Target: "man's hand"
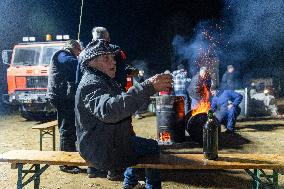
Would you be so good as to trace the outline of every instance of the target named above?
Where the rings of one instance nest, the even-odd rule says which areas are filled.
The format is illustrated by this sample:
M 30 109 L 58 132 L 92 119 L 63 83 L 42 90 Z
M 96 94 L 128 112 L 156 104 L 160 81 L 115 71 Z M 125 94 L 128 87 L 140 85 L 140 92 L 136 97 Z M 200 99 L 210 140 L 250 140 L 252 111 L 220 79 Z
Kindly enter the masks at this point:
M 230 104 L 227 106 L 229 110 L 230 109 L 233 107 L 233 104 Z
M 173 81 L 172 76 L 169 74 L 156 74 L 156 75 L 150 78 L 149 79 L 149 80 L 157 92 L 164 91 L 168 92 L 172 89 L 172 85 Z

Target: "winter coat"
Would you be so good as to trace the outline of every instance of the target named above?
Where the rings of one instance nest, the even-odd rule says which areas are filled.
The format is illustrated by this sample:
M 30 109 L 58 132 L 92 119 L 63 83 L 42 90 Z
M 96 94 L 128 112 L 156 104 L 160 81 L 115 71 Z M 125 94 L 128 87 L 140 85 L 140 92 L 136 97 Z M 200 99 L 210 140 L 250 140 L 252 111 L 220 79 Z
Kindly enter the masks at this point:
M 188 88 L 187 89 L 188 95 L 192 98 L 193 98 L 198 101 L 200 101 L 205 95 L 204 87 L 202 86 L 205 86 L 209 93 L 210 91 L 211 83 L 211 79 L 208 75 L 205 79 L 202 79 L 198 74 L 194 76 L 191 81 Z
M 238 75 L 235 71 L 231 73 L 230 74 L 227 70 L 227 72 L 225 72 L 222 78 L 221 85 L 221 89 L 224 90 L 233 90 L 237 89 L 239 84 L 237 75 Z
M 98 169 L 106 170 L 124 168 L 136 163 L 136 157 L 130 141 L 131 133 L 131 115 L 142 105 L 149 100 L 150 96 L 155 93 L 154 87 L 147 81 L 143 82 L 139 87 L 131 87 L 125 94 L 117 82 L 98 70 L 92 69 L 86 69 L 77 90 L 75 100 L 75 113 L 78 144 L 78 149 L 82 157 L 88 162 Z
M 225 90 L 220 94 L 218 95 L 213 97 L 211 100 L 211 108 L 213 111 L 220 110 L 222 111 L 227 110 L 229 103 L 233 103 L 231 104 L 236 107 L 242 102 L 243 96 L 240 94 L 232 90 Z
M 78 63 L 78 61 L 76 57 L 67 50 L 59 50 L 53 55 L 49 69 L 48 84 L 48 90 L 47 94 L 52 103 L 56 105 L 57 104 L 67 100 L 75 101 L 74 100 L 76 89 L 75 83 L 76 75 L 76 70 Z

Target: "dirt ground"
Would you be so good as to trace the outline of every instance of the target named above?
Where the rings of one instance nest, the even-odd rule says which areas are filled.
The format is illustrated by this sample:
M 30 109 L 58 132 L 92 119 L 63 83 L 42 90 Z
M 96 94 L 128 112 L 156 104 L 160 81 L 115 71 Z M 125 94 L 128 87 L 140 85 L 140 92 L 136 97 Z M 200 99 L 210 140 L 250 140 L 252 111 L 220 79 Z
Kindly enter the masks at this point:
M 284 155 L 284 119 L 257 119 L 259 120 L 243 121 L 237 123 L 237 135 L 228 137 L 225 133 L 221 133 L 220 142 L 222 146 L 219 152 L 242 153 L 275 153 Z M 205 170 L 201 171 L 187 170 L 182 170 L 176 171 L 170 170 L 162 171 L 162 187 L 166 189 L 177 189 L 186 188 L 190 189 L 213 188 L 243 188 L 241 189 L 251 188 L 251 178 L 242 170 Z M 30 129 L 38 122 L 31 121 L 27 121 L 18 115 L 0 116 L 0 153 L 15 149 L 39 149 L 39 131 Z M 104 178 L 95 178 L 91 179 L 87 177 L 86 173 L 81 173 L 77 175 L 73 175 L 61 172 L 57 166 L 51 166 L 41 175 L 41 188 L 46 189 L 99 189 L 101 188 L 105 189 L 122 188 L 122 182 L 115 182 L 109 181 Z M 156 138 L 156 117 L 149 115 L 140 120 L 134 120 L 133 124 L 137 135 L 152 138 Z M 17 174 L 17 170 L 11 169 L 9 164 L 5 163 L 0 163 L 0 188 L 5 189 L 16 188 Z M 180 149 L 175 149 L 175 151 L 181 150 L 186 152 L 203 150 L 196 145 Z M 51 139 L 49 138 L 44 140 L 44 150 L 52 150 Z M 284 188 L 284 175 L 280 175 L 279 180 L 280 188 Z M 26 188 L 33 188 L 33 184 L 29 184 Z M 58 131 L 57 133 L 57 149 L 58 147 Z

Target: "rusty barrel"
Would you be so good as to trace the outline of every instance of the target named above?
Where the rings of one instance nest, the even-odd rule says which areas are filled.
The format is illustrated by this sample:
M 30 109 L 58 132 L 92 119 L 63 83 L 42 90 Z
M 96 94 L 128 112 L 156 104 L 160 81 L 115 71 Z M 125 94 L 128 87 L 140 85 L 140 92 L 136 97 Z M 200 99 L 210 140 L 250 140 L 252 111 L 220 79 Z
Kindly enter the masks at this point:
M 166 142 L 183 142 L 185 139 L 185 124 L 184 119 L 185 115 L 184 110 L 184 101 L 183 97 L 172 96 L 168 95 L 161 95 L 163 96 L 156 97 L 156 110 L 157 132 L 157 136 L 159 140 L 159 141 Z

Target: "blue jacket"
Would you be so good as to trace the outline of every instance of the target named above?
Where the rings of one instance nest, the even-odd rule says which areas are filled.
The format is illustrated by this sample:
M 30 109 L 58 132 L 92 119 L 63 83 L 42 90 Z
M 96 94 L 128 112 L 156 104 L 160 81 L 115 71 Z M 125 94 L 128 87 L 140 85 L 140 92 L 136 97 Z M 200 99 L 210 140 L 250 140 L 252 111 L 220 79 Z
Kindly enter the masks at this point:
M 216 96 L 214 96 L 211 100 L 211 109 L 214 111 L 221 109 L 222 110 L 227 109 L 227 107 L 229 103 L 230 100 L 234 106 L 237 107 L 241 102 L 243 98 L 244 97 L 240 94 L 232 90 L 224 90 L 224 91 Z

